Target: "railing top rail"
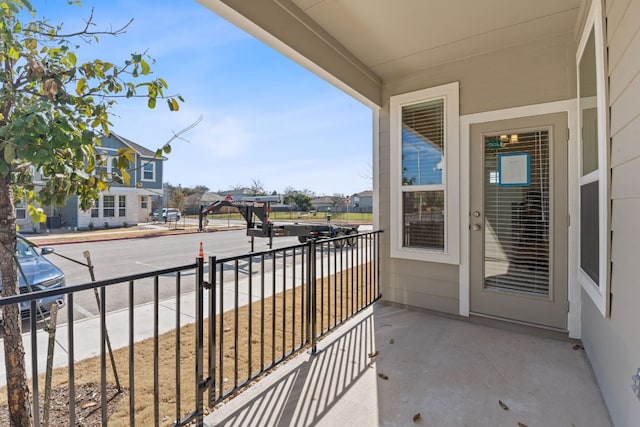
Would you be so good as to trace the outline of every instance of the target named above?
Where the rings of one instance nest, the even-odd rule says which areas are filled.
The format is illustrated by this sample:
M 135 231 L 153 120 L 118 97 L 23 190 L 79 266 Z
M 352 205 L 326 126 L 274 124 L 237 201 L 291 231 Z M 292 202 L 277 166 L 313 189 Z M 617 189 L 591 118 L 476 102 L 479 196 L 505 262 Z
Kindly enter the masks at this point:
M 197 263 L 185 265 L 146 272 L 138 273 L 126 276 L 117 277 L 93 282 L 89 282 L 81 284 L 69 285 L 61 288 L 42 290 L 6 297 L 0 297 L 0 307 L 11 304 L 18 303 L 27 302 L 53 296 L 64 295 L 97 288 L 106 287 L 118 284 L 174 273 L 182 271 L 196 269 Z
M 300 243 L 300 244 L 261 251 L 227 257 L 218 257 L 216 261 L 218 265 L 221 264 L 249 258 L 261 257 L 263 255 L 267 256 L 273 254 L 305 247 L 309 244 L 307 243 Z M 322 238 L 314 240 L 316 243 L 350 239 L 357 237 L 383 233 L 383 230 L 371 230 L 373 231 L 362 232 L 341 237 Z

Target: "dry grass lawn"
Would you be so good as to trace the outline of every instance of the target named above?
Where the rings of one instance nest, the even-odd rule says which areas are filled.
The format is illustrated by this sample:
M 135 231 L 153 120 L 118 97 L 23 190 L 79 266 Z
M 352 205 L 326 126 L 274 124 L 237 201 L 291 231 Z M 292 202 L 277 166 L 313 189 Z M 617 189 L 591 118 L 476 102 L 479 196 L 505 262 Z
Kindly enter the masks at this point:
M 304 347 L 304 308 L 307 296 L 302 291 L 302 287 L 295 287 L 263 300 L 239 308 L 237 314 L 232 310 L 216 316 L 216 329 L 215 338 L 218 345 L 213 349 L 208 346 L 208 318 L 205 322 L 204 370 L 207 377 L 209 350 L 216 351 L 216 399 L 221 398 L 220 383 L 222 382 L 224 394 L 259 371 L 261 367 L 267 368 L 286 355 Z M 373 289 L 365 286 L 366 279 L 371 277 L 371 263 L 317 280 L 316 299 L 325 303 L 318 304 L 317 319 L 317 331 L 324 330 L 348 317 L 374 297 Z M 154 418 L 154 382 L 153 339 L 148 339 L 135 344 L 133 363 L 136 425 L 152 425 Z M 170 425 L 175 422 L 176 406 L 176 330 L 159 336 L 159 410 L 161 425 Z M 195 409 L 195 323 L 180 328 L 180 385 L 181 391 L 180 410 L 182 418 Z M 114 352 L 119 377 L 125 396 L 113 405 L 113 412 L 109 418 L 109 426 L 129 426 L 129 348 L 121 348 Z M 75 363 L 75 386 L 100 383 L 100 357 L 96 357 Z M 57 368 L 53 375 L 53 385 L 61 390 L 65 389 L 68 379 L 67 368 Z M 95 423 L 100 424 L 100 393 L 98 384 L 95 398 L 96 405 Z M 108 383 L 115 384 L 114 378 L 108 364 Z M 6 392 L 3 388 L 0 399 L 6 404 Z M 264 314 L 264 335 L 261 329 L 261 314 Z M 233 331 L 237 331 L 238 343 L 236 348 Z M 61 418 L 62 425 L 66 425 L 67 419 Z M 87 425 L 94 425 L 92 421 L 87 420 Z M 221 358 L 223 370 L 219 370 Z M 44 383 L 44 375 L 39 383 Z

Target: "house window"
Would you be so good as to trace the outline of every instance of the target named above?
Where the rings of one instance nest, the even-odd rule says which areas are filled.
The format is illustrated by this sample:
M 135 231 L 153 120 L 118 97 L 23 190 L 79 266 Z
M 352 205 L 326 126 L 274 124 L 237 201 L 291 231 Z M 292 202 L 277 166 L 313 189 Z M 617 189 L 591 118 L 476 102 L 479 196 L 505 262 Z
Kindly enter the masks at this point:
M 126 215 L 126 196 L 124 195 L 119 195 L 118 198 L 119 202 L 118 203 L 118 216 L 121 217 L 125 217 Z
M 579 198 L 579 281 L 603 314 L 608 315 L 608 276 L 609 247 L 608 230 L 609 207 L 608 180 L 609 162 L 607 146 L 608 136 L 604 34 L 602 19 L 602 6 L 600 1 L 593 0 L 578 47 L 577 59 L 578 79 L 578 97 L 580 136 Z
M 391 150 L 392 172 L 391 183 L 393 204 L 391 213 L 392 229 L 392 257 L 457 264 L 459 260 L 458 238 L 459 234 L 458 195 L 459 184 L 457 177 L 459 143 L 458 82 L 446 85 L 391 97 Z
M 16 215 L 16 219 L 18 220 L 22 220 L 26 219 L 26 208 L 24 202 L 21 202 L 16 204 L 16 211 L 15 209 Z
M 100 153 L 99 155 L 101 159 L 101 161 L 96 169 L 96 173 L 103 173 L 110 177 L 112 172 L 113 162 L 113 157 L 108 155 L 104 153 Z
M 148 207 L 148 203 L 147 196 L 141 196 L 141 209 L 146 209 Z
M 147 181 L 151 181 L 155 180 L 155 164 L 154 162 L 150 162 L 143 165 L 143 173 L 142 180 Z
M 103 196 L 103 217 L 107 218 L 108 217 L 115 217 L 115 196 L 111 195 L 107 195 Z
M 91 208 L 91 213 L 90 211 L 91 218 L 97 218 L 99 217 L 99 213 L 100 203 L 99 199 L 96 199 L 93 204 Z

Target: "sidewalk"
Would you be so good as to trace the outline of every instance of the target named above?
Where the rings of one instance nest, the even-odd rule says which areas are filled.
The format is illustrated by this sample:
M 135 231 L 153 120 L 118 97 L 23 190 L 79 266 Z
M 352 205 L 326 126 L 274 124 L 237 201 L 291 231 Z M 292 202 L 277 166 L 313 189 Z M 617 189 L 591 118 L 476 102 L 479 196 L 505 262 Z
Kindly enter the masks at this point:
M 74 335 L 74 358 L 75 362 L 100 355 L 100 316 L 94 316 L 74 321 L 73 325 Z M 106 313 L 106 324 L 113 350 L 128 346 L 129 332 L 128 307 Z M 135 324 L 134 329 L 134 342 L 138 342 L 153 336 L 153 302 L 135 306 L 134 311 Z M 57 326 L 55 337 L 56 341 L 53 360 L 53 368 L 69 366 L 68 353 L 69 324 L 65 323 Z M 159 335 L 175 329 L 176 321 L 176 298 L 169 298 L 159 302 Z M 195 322 L 193 311 L 195 304 L 195 292 L 181 294 L 181 327 Z M 41 326 L 36 333 L 37 341 L 38 373 L 43 374 L 46 369 L 48 334 Z M 31 378 L 32 364 L 31 332 L 24 332 L 23 337 L 27 375 Z M 0 357 L 0 386 L 6 385 L 5 359 Z M 205 292 L 205 305 L 207 302 L 207 297 Z
M 144 223 L 129 228 L 105 229 L 90 231 L 75 231 L 62 229 L 50 230 L 46 233 L 36 234 L 24 233 L 23 235 L 29 240 L 41 246 L 76 243 L 91 241 L 105 241 L 109 240 L 153 237 L 184 234 L 189 234 L 198 233 L 197 225 L 189 224 L 169 225 L 158 223 Z M 226 227 L 228 226 L 209 225 L 204 232 L 214 232 L 228 230 L 235 230 L 243 228 L 236 226 Z

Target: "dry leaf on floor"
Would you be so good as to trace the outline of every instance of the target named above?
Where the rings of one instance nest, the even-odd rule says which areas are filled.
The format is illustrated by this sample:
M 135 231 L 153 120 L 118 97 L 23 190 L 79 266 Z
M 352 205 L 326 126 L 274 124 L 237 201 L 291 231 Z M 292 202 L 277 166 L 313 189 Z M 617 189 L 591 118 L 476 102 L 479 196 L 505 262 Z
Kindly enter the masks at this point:
M 368 354 L 369 358 L 373 358 L 377 356 L 380 353 L 377 350 L 373 352 Z
M 421 415 L 420 413 L 416 413 L 413 417 L 413 422 L 416 423 L 421 420 Z
M 526 424 L 519 422 L 518 423 L 518 427 L 528 427 Z
M 573 346 L 573 350 L 579 350 L 585 348 L 580 344 L 576 344 Z
M 97 404 L 97 402 L 90 402 L 85 404 L 81 405 L 82 409 L 85 409 L 96 406 Z
M 503 410 L 508 411 L 509 409 L 507 405 L 503 402 L 500 400 L 499 399 L 499 404 L 500 406 Z
M 393 338 L 391 338 L 389 342 L 390 344 L 394 344 L 394 342 L 395 342 Z
M 382 373 L 378 373 L 378 376 L 382 379 L 387 380 L 389 379 L 388 376 Z

